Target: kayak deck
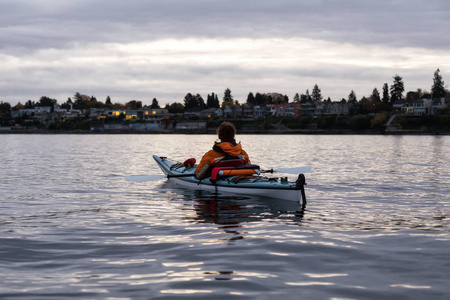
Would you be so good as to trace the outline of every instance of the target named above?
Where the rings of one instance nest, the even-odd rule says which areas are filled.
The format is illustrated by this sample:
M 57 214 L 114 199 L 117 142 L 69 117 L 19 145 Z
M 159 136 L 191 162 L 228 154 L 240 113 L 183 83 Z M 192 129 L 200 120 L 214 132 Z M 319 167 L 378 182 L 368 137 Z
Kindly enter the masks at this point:
M 250 195 L 273 198 L 306 203 L 304 192 L 304 178 L 303 174 L 299 174 L 299 179 L 295 182 L 288 182 L 287 179 L 269 178 L 259 175 L 233 176 L 220 178 L 211 183 L 210 177 L 200 180 L 195 175 L 195 166 L 186 169 L 183 164 L 172 161 L 164 157 L 153 155 L 153 157 L 164 174 L 172 181 L 178 185 L 198 190 L 205 190 L 223 193 L 230 193 L 244 195 Z

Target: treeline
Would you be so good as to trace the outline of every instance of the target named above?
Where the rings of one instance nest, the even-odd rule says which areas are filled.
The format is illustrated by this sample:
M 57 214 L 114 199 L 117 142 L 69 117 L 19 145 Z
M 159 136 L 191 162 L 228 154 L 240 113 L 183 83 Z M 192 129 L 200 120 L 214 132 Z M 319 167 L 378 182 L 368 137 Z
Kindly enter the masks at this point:
M 392 108 L 392 104 L 399 100 L 415 100 L 425 98 L 433 98 L 450 97 L 450 92 L 445 88 L 443 79 L 438 68 L 434 73 L 433 82 L 430 92 L 420 89 L 407 92 L 404 98 L 404 85 L 403 78 L 398 75 L 393 76 L 393 84 L 384 83 L 380 91 L 378 88 L 374 88 L 370 96 L 363 96 L 359 101 L 356 94 L 352 89 L 347 98 L 343 98 L 334 102 L 341 102 L 354 104 L 355 109 L 353 113 L 362 113 L 382 111 L 388 111 Z M 240 105 L 239 101 L 233 98 L 230 88 L 226 88 L 223 95 L 221 104 L 217 94 L 213 93 L 207 95 L 206 102 L 200 94 L 187 93 L 182 102 L 175 102 L 171 104 L 166 104 L 165 108 L 171 113 L 181 113 L 188 111 L 222 107 L 226 105 Z M 154 97 L 150 106 L 143 105 L 142 101 L 136 100 L 132 100 L 125 103 L 113 103 L 109 96 L 106 97 L 105 102 L 100 101 L 94 96 L 81 95 L 78 91 L 74 96 L 61 104 L 59 108 L 66 109 L 78 109 L 80 110 L 92 108 L 127 109 L 138 109 L 144 107 L 157 108 L 161 108 L 158 100 Z M 289 103 L 289 96 L 277 93 L 266 93 L 266 94 L 250 92 L 244 104 L 255 106 L 264 106 L 268 104 L 282 104 Z M 7 102 L 0 101 L 0 113 L 4 114 L 16 110 L 46 106 L 54 107 L 58 100 L 43 96 L 36 102 L 29 100 L 23 104 L 19 103 L 13 107 Z M 303 94 L 296 93 L 293 98 L 293 102 L 301 103 L 305 103 L 309 102 L 316 103 L 324 101 L 331 102 L 330 96 L 325 100 L 321 90 L 316 83 L 310 93 L 308 88 Z M 368 111 L 366 107 L 376 107 Z

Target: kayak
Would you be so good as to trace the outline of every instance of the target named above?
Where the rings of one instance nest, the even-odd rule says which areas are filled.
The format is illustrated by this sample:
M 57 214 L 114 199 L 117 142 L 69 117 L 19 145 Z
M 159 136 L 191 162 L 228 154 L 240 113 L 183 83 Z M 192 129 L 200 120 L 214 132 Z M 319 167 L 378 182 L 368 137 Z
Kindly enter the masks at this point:
M 173 161 L 165 157 L 154 155 L 152 156 L 162 171 L 170 181 L 172 181 L 177 185 L 197 190 L 202 190 L 211 191 L 217 193 L 247 195 L 265 197 L 300 202 L 306 205 L 306 199 L 304 190 L 305 178 L 303 174 L 298 174 L 298 179 L 294 182 L 290 182 L 285 178 L 269 178 L 265 176 L 266 172 L 257 170 L 245 172 L 245 166 L 240 167 L 232 172 L 228 168 L 217 173 L 217 177 L 214 181 L 210 176 L 201 180 L 195 176 L 195 165 L 187 168 L 181 163 Z

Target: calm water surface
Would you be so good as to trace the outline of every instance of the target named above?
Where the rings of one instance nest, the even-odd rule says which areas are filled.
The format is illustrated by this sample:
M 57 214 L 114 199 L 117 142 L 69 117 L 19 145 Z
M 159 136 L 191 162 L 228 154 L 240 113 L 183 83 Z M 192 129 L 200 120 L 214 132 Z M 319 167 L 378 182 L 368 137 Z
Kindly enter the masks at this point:
M 214 135 L 0 135 L 0 299 L 230 299 L 378 299 L 448 299 L 450 271 L 450 136 L 392 136 L 238 135 L 253 162 L 264 168 L 311 166 L 313 172 L 306 174 L 308 203 L 304 209 L 296 203 L 267 199 L 211 194 L 179 189 L 164 180 L 145 183 L 128 182 L 123 177 L 127 175 L 161 174 L 151 154 L 163 155 L 181 161 L 190 157 L 200 158 L 212 145 Z

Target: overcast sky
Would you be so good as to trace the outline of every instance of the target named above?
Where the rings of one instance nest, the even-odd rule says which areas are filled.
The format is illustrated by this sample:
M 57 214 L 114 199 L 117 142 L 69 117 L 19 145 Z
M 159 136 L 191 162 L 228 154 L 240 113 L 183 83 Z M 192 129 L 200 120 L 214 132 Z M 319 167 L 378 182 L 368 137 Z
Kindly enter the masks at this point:
M 330 97 L 334 101 L 347 98 L 351 90 L 355 90 L 358 99 L 371 94 L 374 87 L 381 91 L 384 83 L 391 85 L 396 74 L 403 77 L 406 91 L 421 89 L 430 91 L 435 70 L 439 67 L 447 89 L 450 82 L 450 0 L 444 0 L 162 0 L 0 0 L 0 100 L 14 105 L 18 102 L 37 101 L 42 95 L 57 99 L 60 104 L 77 93 L 92 95 L 103 102 L 109 94 L 113 102 L 125 103 L 131 100 L 138 100 L 150 105 L 153 98 L 158 99 L 160 105 L 182 101 L 187 93 L 200 94 L 206 100 L 207 94 L 216 93 L 221 100 L 225 88 L 230 88 L 235 99 L 244 104 L 249 92 L 276 92 L 285 94 L 292 100 L 295 93 L 302 93 L 318 84 L 324 98 Z

